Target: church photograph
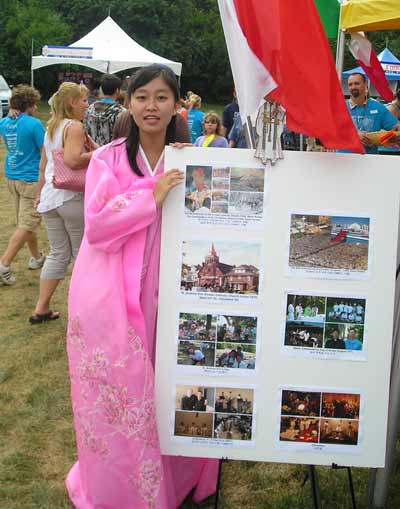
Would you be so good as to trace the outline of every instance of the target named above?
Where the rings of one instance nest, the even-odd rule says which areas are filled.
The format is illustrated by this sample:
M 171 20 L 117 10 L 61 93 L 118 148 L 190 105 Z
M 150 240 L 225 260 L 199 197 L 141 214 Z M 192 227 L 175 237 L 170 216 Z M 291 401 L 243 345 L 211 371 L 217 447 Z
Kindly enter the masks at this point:
M 181 289 L 184 293 L 191 292 L 202 292 L 248 294 L 258 294 L 259 286 L 260 249 L 259 243 L 222 241 L 215 242 L 207 240 L 193 240 L 189 241 L 183 241 L 182 250 L 181 285 Z

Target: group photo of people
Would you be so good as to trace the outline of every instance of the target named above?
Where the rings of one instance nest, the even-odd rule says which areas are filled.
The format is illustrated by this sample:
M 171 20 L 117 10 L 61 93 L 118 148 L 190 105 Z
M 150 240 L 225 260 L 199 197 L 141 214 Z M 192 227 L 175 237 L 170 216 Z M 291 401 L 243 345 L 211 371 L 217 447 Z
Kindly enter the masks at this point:
M 207 387 L 197 387 L 178 385 L 176 388 L 176 409 L 187 411 L 206 412 L 213 412 L 215 404 L 215 389 Z
M 361 394 L 318 392 L 310 392 L 282 390 L 282 398 L 280 428 L 280 442 L 305 442 L 344 445 L 358 446 L 358 438 Z
M 255 369 L 256 355 L 256 345 L 245 345 L 247 344 L 240 345 L 228 343 L 217 343 L 216 356 L 216 367 L 226 368 Z
M 214 415 L 211 413 L 206 413 L 191 411 L 175 411 L 175 421 L 174 432 L 175 436 L 190 437 L 211 438 L 213 433 L 213 420 Z
M 280 441 L 295 442 L 318 443 L 320 419 L 299 417 L 292 417 L 281 417 L 280 424 Z
M 360 324 L 360 325 L 364 324 L 366 304 L 366 299 L 345 299 L 329 298 L 327 299 L 326 320 L 328 322 L 341 323 Z
M 254 391 L 251 389 L 246 389 L 216 388 L 216 396 L 215 411 L 221 413 L 249 414 L 253 414 L 253 403 Z
M 207 366 L 211 367 L 215 365 L 215 360 L 216 344 L 213 342 L 189 341 L 179 341 L 177 356 L 177 364 L 187 366 Z
M 225 315 L 219 314 L 217 322 L 217 341 L 220 342 L 241 343 L 246 344 L 256 344 L 257 338 L 257 318 L 255 317 L 230 315 Z
M 237 415 L 215 414 L 214 427 L 214 438 L 218 439 L 233 440 L 240 440 L 247 441 L 252 439 L 252 430 L 253 416 Z
M 329 297 L 302 295 L 288 294 L 286 308 L 286 320 L 284 346 L 308 349 L 318 348 L 324 350 L 337 351 L 338 355 L 343 355 L 343 351 L 362 352 L 364 343 L 364 327 L 366 304 L 366 299 L 342 297 Z
M 191 313 L 180 313 L 179 318 L 179 329 L 178 336 L 179 340 L 198 341 L 216 341 L 217 324 L 216 321 L 218 316 L 210 314 L 206 315 Z

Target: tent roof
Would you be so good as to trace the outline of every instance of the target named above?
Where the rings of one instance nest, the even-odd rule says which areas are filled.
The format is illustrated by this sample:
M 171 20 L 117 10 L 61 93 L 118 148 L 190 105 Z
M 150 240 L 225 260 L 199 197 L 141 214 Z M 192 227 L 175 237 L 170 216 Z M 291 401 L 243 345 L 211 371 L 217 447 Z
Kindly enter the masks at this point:
M 70 47 L 86 47 L 93 48 L 93 59 L 37 56 L 32 56 L 32 68 L 33 70 L 50 65 L 70 63 L 92 68 L 102 72 L 115 73 L 129 68 L 147 66 L 156 63 L 167 65 L 173 70 L 175 74 L 180 75 L 181 73 L 182 64 L 161 57 L 149 51 L 138 44 L 109 16 L 84 37 L 70 45 Z
M 350 0 L 341 6 L 341 28 L 350 32 L 380 30 L 393 30 L 400 29 L 400 17 L 399 0 Z
M 396 57 L 393 54 L 388 48 L 385 48 L 377 57 L 379 61 L 380 61 L 385 72 L 386 79 L 390 81 L 396 80 L 400 80 L 400 60 Z M 362 67 L 358 67 L 342 72 L 342 77 L 347 77 L 353 73 L 360 73 L 366 75 Z

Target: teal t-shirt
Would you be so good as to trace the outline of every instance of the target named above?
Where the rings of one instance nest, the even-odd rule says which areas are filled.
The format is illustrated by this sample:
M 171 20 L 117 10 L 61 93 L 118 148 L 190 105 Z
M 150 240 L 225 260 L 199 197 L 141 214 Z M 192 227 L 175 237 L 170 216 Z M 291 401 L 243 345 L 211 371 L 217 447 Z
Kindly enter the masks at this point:
M 383 130 L 391 130 L 398 122 L 395 116 L 390 113 L 384 105 L 372 99 L 368 99 L 364 105 L 356 106 L 351 107 L 348 99 L 346 102 L 347 107 L 357 131 L 362 131 L 371 132 Z M 378 153 L 378 146 L 367 146 L 364 147 L 367 154 L 374 154 Z
M 37 182 L 39 173 L 40 151 L 43 144 L 45 131 L 41 122 L 37 119 L 31 116 L 24 114 L 20 114 L 17 118 L 7 117 L 0 120 L 0 135 L 2 136 L 7 152 L 5 163 L 5 174 L 8 179 L 25 181 L 26 182 Z

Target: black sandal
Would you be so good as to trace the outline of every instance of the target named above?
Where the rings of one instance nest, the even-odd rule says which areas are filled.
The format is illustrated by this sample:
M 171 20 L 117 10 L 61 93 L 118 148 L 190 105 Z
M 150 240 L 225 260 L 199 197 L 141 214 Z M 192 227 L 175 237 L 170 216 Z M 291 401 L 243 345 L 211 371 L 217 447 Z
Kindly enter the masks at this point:
M 29 318 L 29 322 L 32 324 L 38 324 L 43 323 L 49 321 L 58 319 L 60 315 L 56 312 L 50 311 L 44 314 L 39 314 L 37 313 L 33 315 Z

